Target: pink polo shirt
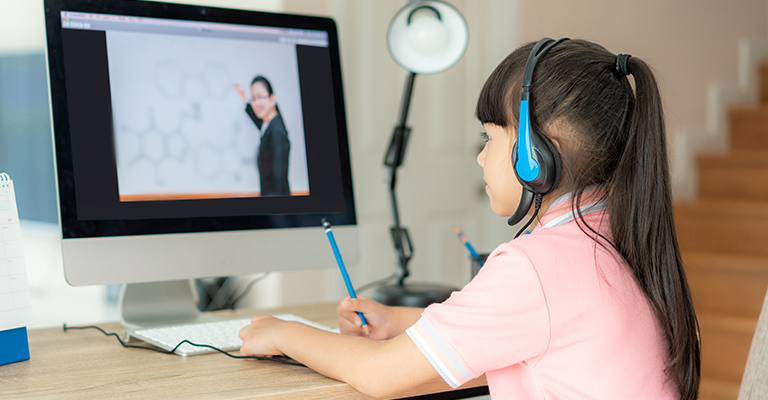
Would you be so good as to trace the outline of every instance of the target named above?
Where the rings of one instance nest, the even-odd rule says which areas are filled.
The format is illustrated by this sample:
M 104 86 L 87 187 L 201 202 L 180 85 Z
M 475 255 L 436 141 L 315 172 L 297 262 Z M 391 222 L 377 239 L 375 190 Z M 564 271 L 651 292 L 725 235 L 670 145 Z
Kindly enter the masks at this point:
M 532 233 L 501 245 L 493 251 L 476 277 L 460 291 L 455 292 L 444 303 L 427 306 L 418 322 L 405 331 L 449 385 L 457 387 L 475 377 L 486 374 L 492 399 L 674 399 L 679 397 L 675 383 L 665 377 L 666 340 L 648 301 L 637 284 L 628 266 L 614 250 L 607 251 L 582 232 L 572 217 L 570 201 L 566 200 L 551 206 Z M 582 207 L 587 222 L 605 236 L 610 237 L 607 214 L 599 203 L 591 208 Z

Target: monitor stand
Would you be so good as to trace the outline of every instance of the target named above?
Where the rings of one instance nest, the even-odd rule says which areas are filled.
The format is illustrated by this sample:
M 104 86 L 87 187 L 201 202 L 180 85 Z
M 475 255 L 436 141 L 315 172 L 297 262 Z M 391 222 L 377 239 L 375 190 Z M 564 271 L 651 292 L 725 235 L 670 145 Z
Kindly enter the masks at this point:
M 197 307 L 197 294 L 192 280 L 178 280 L 174 281 L 135 283 L 123 284 L 119 301 L 120 322 L 125 328 L 135 329 L 158 326 L 205 322 L 216 320 L 216 318 L 202 314 Z

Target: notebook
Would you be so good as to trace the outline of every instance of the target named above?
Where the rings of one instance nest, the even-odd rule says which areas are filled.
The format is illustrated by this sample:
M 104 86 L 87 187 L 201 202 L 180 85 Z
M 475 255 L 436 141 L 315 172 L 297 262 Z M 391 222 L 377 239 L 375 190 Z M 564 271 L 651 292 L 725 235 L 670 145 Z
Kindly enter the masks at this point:
M 13 182 L 7 173 L 0 173 L 0 365 L 12 363 L 29 359 L 29 351 L 26 327 L 32 322 L 31 299 L 26 270 L 22 239 Z

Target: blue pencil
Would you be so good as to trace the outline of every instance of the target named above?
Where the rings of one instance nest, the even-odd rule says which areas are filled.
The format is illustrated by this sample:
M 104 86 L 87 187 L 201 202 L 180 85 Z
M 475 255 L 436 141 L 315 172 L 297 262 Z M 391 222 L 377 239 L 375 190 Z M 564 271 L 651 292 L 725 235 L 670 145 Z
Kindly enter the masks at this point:
M 346 269 L 336 242 L 329 222 L 323 217 L 322 223 L 332 248 L 335 257 L 345 283 L 346 287 L 351 298 L 357 298 L 355 291 Z M 368 337 L 369 335 L 369 327 L 367 326 L 367 322 L 362 312 L 357 312 L 362 322 L 362 328 Z
M 454 227 L 455 231 L 457 234 L 458 238 L 462 241 L 472 257 L 478 260 L 479 266 L 482 267 L 484 263 L 480 258 L 479 254 L 477 252 L 460 229 L 458 227 Z

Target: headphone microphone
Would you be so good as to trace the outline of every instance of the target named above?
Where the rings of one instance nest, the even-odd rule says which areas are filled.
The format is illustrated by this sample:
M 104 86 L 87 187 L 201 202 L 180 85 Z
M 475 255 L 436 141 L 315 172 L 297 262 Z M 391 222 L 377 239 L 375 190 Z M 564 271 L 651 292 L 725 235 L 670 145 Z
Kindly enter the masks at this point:
M 550 38 L 545 38 L 536 43 L 528 58 L 523 72 L 518 134 L 512 153 L 512 161 L 516 177 L 523 187 L 522 195 L 517 209 L 507 222 L 511 226 L 521 221 L 528 212 L 533 204 L 535 198 L 538 211 L 543 196 L 553 191 L 559 183 L 561 176 L 561 164 L 559 154 L 549 139 L 538 133 L 532 121 L 530 110 L 531 91 L 533 73 L 537 62 L 556 45 L 568 39 L 563 38 L 556 41 Z M 527 224 L 518 235 L 528 226 Z

